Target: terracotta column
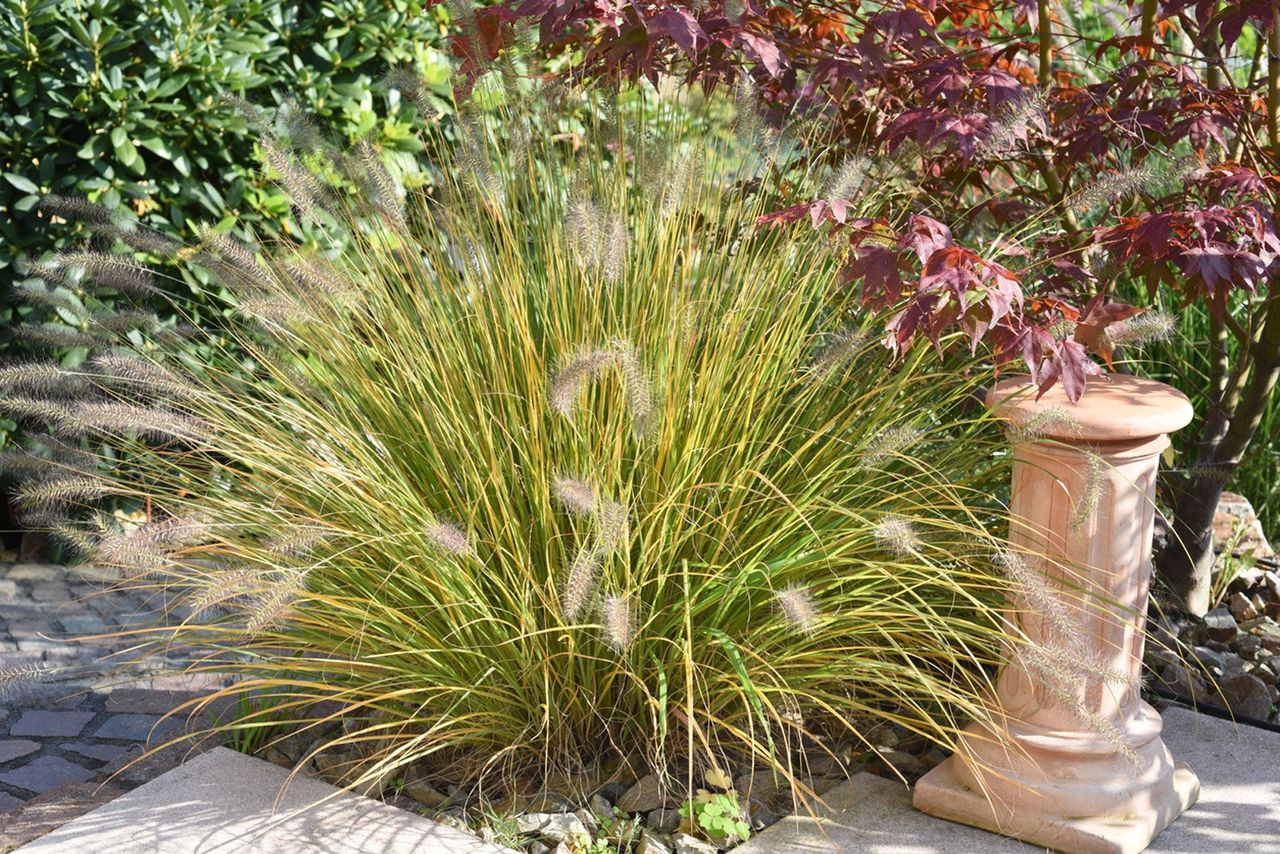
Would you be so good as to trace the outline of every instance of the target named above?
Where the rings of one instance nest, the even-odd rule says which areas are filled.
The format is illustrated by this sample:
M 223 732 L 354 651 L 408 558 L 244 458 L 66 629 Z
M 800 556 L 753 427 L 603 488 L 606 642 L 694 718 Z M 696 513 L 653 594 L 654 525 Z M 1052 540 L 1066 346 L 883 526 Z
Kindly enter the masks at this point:
M 1138 693 L 1150 577 L 1156 473 L 1170 433 L 1190 422 L 1193 409 L 1185 396 L 1165 384 L 1128 376 L 1092 377 L 1078 406 L 1070 404 L 1059 384 L 1038 400 L 1028 378 L 1006 379 L 995 386 L 987 401 L 1009 424 L 1015 442 L 1011 500 L 1010 552 L 1026 556 L 1018 569 L 1039 579 L 1039 593 L 1022 595 L 1030 586 L 1016 583 L 1011 617 L 1047 655 L 1010 652 L 997 681 L 995 702 L 1003 719 L 996 733 L 972 725 L 962 737 L 960 750 L 917 783 L 913 805 L 925 812 L 1067 852 L 1137 852 L 1199 797 L 1199 782 L 1190 770 L 1178 767 L 1160 737 L 1162 718 Z M 1043 617 L 1046 598 L 1062 604 L 1052 619 Z

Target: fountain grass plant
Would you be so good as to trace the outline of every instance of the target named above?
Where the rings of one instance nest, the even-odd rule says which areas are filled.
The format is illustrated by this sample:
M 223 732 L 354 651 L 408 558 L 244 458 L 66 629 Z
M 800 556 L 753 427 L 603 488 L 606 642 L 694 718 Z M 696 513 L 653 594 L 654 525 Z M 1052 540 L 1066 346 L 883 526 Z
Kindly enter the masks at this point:
M 849 309 L 834 253 L 819 230 L 756 224 L 778 200 L 753 190 L 786 146 L 767 134 L 751 142 L 710 136 L 660 98 L 632 98 L 576 152 L 514 110 L 470 111 L 455 141 L 425 140 L 433 186 L 404 195 L 371 148 L 331 162 L 360 174 L 361 195 L 338 193 L 287 151 L 272 150 L 273 169 L 323 236 L 318 247 L 248 245 L 214 232 L 176 257 L 215 273 L 236 296 L 239 312 L 222 327 L 166 337 L 102 322 L 85 327 L 95 354 L 79 369 L 20 364 L 0 371 L 7 409 L 61 437 L 105 443 L 111 452 L 94 456 L 51 439 L 29 457 L 20 501 L 98 563 L 121 567 L 124 582 L 165 594 L 168 625 L 135 631 L 138 643 L 205 650 L 189 667 L 237 676 L 223 694 L 252 699 L 221 727 L 239 735 L 297 727 L 329 734 L 313 750 L 355 754 L 351 785 L 367 785 L 419 763 L 443 780 L 539 783 L 555 773 L 591 780 L 623 764 L 689 786 L 704 769 L 762 767 L 804 788 L 805 758 L 894 722 L 949 748 L 964 722 L 990 714 L 984 697 L 1009 626 L 1001 617 L 1000 543 L 988 532 L 1008 470 L 990 462 L 990 426 L 973 393 L 989 377 L 974 364 L 963 372 L 923 347 L 897 362 Z M 77 263 L 90 276 L 141 278 L 144 271 L 79 257 L 45 266 L 51 286 L 86 289 L 66 268 Z M 104 499 L 146 511 L 149 522 L 133 528 L 93 509 Z M 801 181 L 830 181 L 816 166 Z

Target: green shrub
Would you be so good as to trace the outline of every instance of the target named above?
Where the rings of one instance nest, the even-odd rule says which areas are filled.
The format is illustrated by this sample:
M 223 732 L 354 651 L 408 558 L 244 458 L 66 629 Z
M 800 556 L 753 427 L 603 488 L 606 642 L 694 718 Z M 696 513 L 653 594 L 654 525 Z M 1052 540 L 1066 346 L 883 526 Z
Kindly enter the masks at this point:
M 862 738 L 887 719 L 950 746 L 963 722 L 987 715 L 984 697 L 1002 638 L 999 580 L 983 515 L 1008 473 L 987 463 L 987 418 L 972 396 L 987 374 L 939 364 L 931 348 L 918 348 L 898 363 L 840 309 L 844 294 L 819 231 L 757 224 L 771 203 L 748 190 L 770 165 L 768 140 L 714 142 L 674 120 L 628 115 L 593 134 L 579 152 L 524 115 L 465 114 L 456 147 L 431 141 L 426 161 L 437 179 L 432 195 L 410 194 L 407 216 L 390 176 L 368 157 L 367 203 L 326 214 L 340 197 L 296 174 L 299 206 L 342 235 L 346 253 L 213 241 L 197 262 L 218 273 L 253 321 L 211 331 L 248 356 L 257 381 L 194 360 L 146 334 L 103 345 L 82 371 L 27 365 L 0 371 L 6 407 L 58 435 L 103 438 L 116 452 L 102 470 L 50 442 L 35 453 L 18 499 L 93 555 L 176 597 L 174 625 L 155 633 L 156 642 L 224 650 L 191 666 L 238 673 L 232 694 L 271 693 L 270 714 L 238 720 L 237 730 L 344 717 L 325 749 L 361 751 L 365 782 L 422 760 L 448 779 L 594 772 L 624 761 L 651 768 L 767 765 L 786 776 L 802 773 L 800 750 Z M 92 512 L 103 495 L 148 510 L 151 522 L 133 530 Z M 637 100 L 633 110 L 663 112 L 667 103 Z M 91 258 L 89 274 L 122 276 Z
M 398 95 L 374 85 L 390 68 L 411 64 L 442 90 L 448 62 L 440 51 L 442 20 L 420 0 L 326 0 L 312 4 L 269 0 L 76 0 L 0 0 L 0 147 L 0 314 L 0 352 L 14 350 L 8 331 L 16 312 L 10 289 L 22 276 L 14 267 L 21 256 L 37 258 L 84 236 L 79 224 L 50 219 L 36 208 L 42 195 L 85 195 L 125 219 L 138 220 L 166 235 L 191 240 L 195 223 L 211 221 L 268 236 L 293 230 L 287 198 L 259 173 L 255 145 L 261 133 L 226 94 L 272 109 L 287 95 L 300 103 L 288 113 L 314 115 L 315 128 L 349 140 L 368 137 L 388 151 L 412 152 L 418 148 L 416 111 L 403 109 Z M 188 308 L 208 305 L 199 279 L 188 278 Z M 431 94 L 434 106 L 448 103 Z

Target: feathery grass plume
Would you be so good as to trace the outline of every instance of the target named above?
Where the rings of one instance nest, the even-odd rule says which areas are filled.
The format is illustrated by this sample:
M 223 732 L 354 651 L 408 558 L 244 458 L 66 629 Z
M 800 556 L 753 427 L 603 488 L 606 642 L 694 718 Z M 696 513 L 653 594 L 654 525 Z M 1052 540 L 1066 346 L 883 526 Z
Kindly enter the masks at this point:
M 81 268 L 90 279 L 100 286 L 115 290 L 131 298 L 146 298 L 162 296 L 163 292 L 155 283 L 153 274 L 146 266 L 127 255 L 93 251 L 65 251 L 53 256 L 52 263 L 55 267 L 68 268 Z
M 554 410 L 566 417 L 572 416 L 580 393 L 590 381 L 599 377 L 605 369 L 616 362 L 616 353 L 608 349 L 598 349 L 583 352 L 569 360 L 552 379 L 550 393 L 550 403 Z
M 239 238 L 210 226 L 202 226 L 199 230 L 200 241 L 205 251 L 202 255 L 202 261 L 210 250 L 220 259 L 235 267 L 255 283 L 265 276 L 265 270 L 261 262 L 257 247 Z
M 801 586 L 792 584 L 775 593 L 775 603 L 784 620 L 795 630 L 804 634 L 811 634 L 817 628 L 818 612 L 817 607 L 810 592 Z
M 60 217 L 68 221 L 84 223 L 91 226 L 114 226 L 117 214 L 103 206 L 89 201 L 86 197 L 60 194 L 52 194 L 41 199 L 38 209 L 53 216 Z
M 592 199 L 583 192 L 578 192 L 570 199 L 565 225 L 566 235 L 574 255 L 583 269 L 589 274 L 595 274 L 601 267 L 604 235 L 603 218 L 598 207 Z
M 1042 572 L 1034 568 L 1023 555 L 1011 550 L 1006 549 L 996 553 L 992 562 L 1012 583 L 1014 592 L 1025 602 L 1026 610 L 1038 616 L 1043 622 L 1044 628 L 1042 644 L 1062 651 L 1079 660 L 1086 660 L 1093 655 L 1076 618 L 1068 610 L 1075 606 L 1065 602 L 1062 596 L 1053 588 L 1052 583 Z
M 754 144 L 768 129 L 759 110 L 759 98 L 755 82 L 747 71 L 741 71 L 734 88 L 734 131 L 740 141 L 746 145 Z
M 247 607 L 248 616 L 245 625 L 245 633 L 250 637 L 255 637 L 278 626 L 296 606 L 306 589 L 308 571 L 293 569 L 284 571 L 284 577 L 273 581 L 264 592 L 253 597 L 252 601 Z
M 37 326 L 24 325 L 14 328 L 13 333 L 16 337 L 31 345 L 53 348 L 85 347 L 91 349 L 104 343 L 99 338 L 81 329 L 59 324 L 50 323 Z
M 181 604 L 186 607 L 192 619 L 196 619 L 214 607 L 225 604 L 261 588 L 263 584 L 263 570 L 256 568 L 240 566 L 217 571 L 189 580 L 187 589 L 181 599 Z
M 577 619 L 587 606 L 601 568 L 600 561 L 594 548 L 589 546 L 578 549 L 568 569 L 563 587 L 561 600 L 562 612 L 566 619 L 572 621 Z
M 598 525 L 593 547 L 597 556 L 602 559 L 618 552 L 625 543 L 629 534 L 629 513 L 626 504 L 613 501 L 605 501 L 599 506 Z
M 400 184 L 393 177 L 383 162 L 380 152 L 368 139 L 362 139 L 357 146 L 357 158 L 359 163 L 358 176 L 375 207 L 396 231 L 404 232 L 406 226 L 403 193 Z
M 695 182 L 700 176 L 703 165 L 704 151 L 700 145 L 688 150 L 678 151 L 666 164 L 663 175 L 660 214 L 663 218 L 671 218 L 684 205 L 693 192 Z
M 978 147 L 977 154 L 980 159 L 999 159 L 1017 152 L 1020 143 L 1026 142 L 1029 128 L 1033 126 L 1044 127 L 1044 114 L 1047 107 L 1046 91 L 1037 89 L 1034 93 L 1020 97 L 1012 104 L 1007 104 L 996 113 L 987 136 Z
M 15 419 L 24 422 L 41 422 L 49 424 L 61 424 L 69 413 L 68 407 L 55 401 L 14 395 L 0 397 L 0 410 Z
M 0 699 L 6 700 L 15 698 L 46 677 L 49 671 L 48 666 L 42 662 L 34 661 L 8 665 L 0 668 Z
M 238 94 L 227 92 L 220 95 L 220 100 L 228 106 L 236 113 L 246 120 L 250 126 L 260 130 L 270 125 L 271 119 L 267 111 L 243 96 Z
M 881 431 L 875 435 L 862 451 L 861 463 L 867 467 L 877 467 L 901 455 L 922 440 L 925 434 L 920 427 L 909 425 L 896 425 Z
M 287 528 L 286 532 L 274 536 L 265 541 L 265 547 L 270 554 L 281 557 L 301 558 L 306 556 L 330 542 L 336 537 L 336 532 L 319 526 L 313 522 L 308 522 Z
M 49 535 L 71 553 L 71 557 L 83 559 L 93 554 L 97 546 L 97 541 L 75 523 L 65 522 L 50 526 Z
M 20 282 L 14 289 L 14 296 L 21 301 L 54 309 L 59 309 L 78 317 L 82 316 L 85 310 L 83 305 L 74 296 L 64 289 L 49 290 L 43 282 Z
M 604 242 L 603 257 L 604 278 L 610 284 L 616 284 L 621 278 L 625 269 L 629 243 L 628 229 L 625 216 L 621 214 L 615 213 L 608 216 L 608 232 Z
M 420 74 L 409 64 L 400 64 L 391 67 L 383 77 L 381 83 L 386 88 L 395 90 L 418 109 L 420 116 L 429 120 L 436 118 L 439 114 L 435 110 L 430 108 L 429 88 Z
M 1224 484 L 1230 481 L 1235 475 L 1238 464 L 1224 463 L 1196 463 L 1187 470 L 1190 476 L 1219 482 Z
M 136 330 L 152 331 L 161 326 L 162 322 L 156 313 L 138 309 L 119 311 L 107 309 L 91 313 L 87 320 L 88 328 L 92 331 L 100 331 L 112 336 Z
M 597 512 L 599 502 L 596 490 L 583 480 L 579 478 L 570 476 L 561 476 L 554 479 L 553 488 L 556 499 L 573 515 L 581 517 L 589 517 Z
M 652 385 L 640 360 L 630 342 L 620 340 L 614 342 L 613 347 L 622 379 L 632 423 L 633 433 L 637 439 L 645 438 L 653 425 L 655 408 Z
M 1177 329 L 1177 322 L 1174 317 L 1163 312 L 1148 311 L 1122 321 L 1108 325 L 1103 332 L 1105 342 L 1113 345 L 1136 347 L 1155 342 L 1163 342 L 1172 338 Z
M 113 490 L 109 482 L 99 477 L 66 475 L 52 477 L 46 480 L 28 481 L 15 489 L 14 496 L 17 503 L 29 509 L 36 510 L 49 509 L 60 505 L 89 502 L 112 494 Z
M 173 553 L 177 550 L 210 541 L 212 537 L 211 523 L 206 519 L 171 516 L 159 521 L 154 521 L 126 530 L 117 528 L 106 531 L 98 540 L 93 555 L 95 561 L 114 567 L 127 570 L 132 578 L 153 574 L 173 562 Z
M 141 393 L 150 397 L 190 401 L 198 398 L 201 393 L 193 383 L 162 366 L 139 355 L 133 354 L 112 353 L 94 356 L 88 363 L 88 368 L 95 376 L 97 382 L 110 389 L 118 385 L 135 394 Z
M 1081 433 L 1082 426 L 1074 414 L 1064 407 L 1058 406 L 1049 406 L 1038 410 L 1032 414 L 1010 421 L 1006 428 L 1010 441 L 1015 444 L 1037 441 L 1053 434 L 1068 433 L 1073 435 Z
M 1068 206 L 1071 211 L 1082 216 L 1098 208 L 1148 190 L 1158 183 L 1168 179 L 1169 174 L 1153 164 L 1144 164 L 1100 176 L 1084 186 L 1068 199 Z
M 134 222 L 122 221 L 111 226 L 95 226 L 91 229 L 98 235 L 113 238 L 120 241 L 135 251 L 163 258 L 172 258 L 182 251 L 184 244 L 153 229 Z
M 473 546 L 466 532 L 457 525 L 445 520 L 437 519 L 426 527 L 425 534 L 428 540 L 437 548 L 449 554 L 459 557 L 470 557 L 476 555 Z
M 846 327 L 829 336 L 810 364 L 807 372 L 811 381 L 817 382 L 824 380 L 852 359 L 870 339 L 869 335 L 858 327 Z
M 923 542 L 913 522 L 900 515 L 891 514 L 884 517 L 873 529 L 873 535 L 882 548 L 897 557 L 909 557 L 917 555 Z
M 1082 494 L 1076 499 L 1069 521 L 1070 530 L 1077 530 L 1093 519 L 1098 508 L 1102 493 L 1107 466 L 1106 462 L 1097 454 L 1088 453 Z
M 863 194 L 864 186 L 871 174 L 873 165 L 869 159 L 862 155 L 854 154 L 846 157 L 832 175 L 823 191 L 822 198 L 829 200 L 837 200 L 852 201 L 857 199 Z
M 327 187 L 290 152 L 283 147 L 278 140 L 265 136 L 260 142 L 265 163 L 274 172 L 279 184 L 288 196 L 295 208 L 302 216 L 311 221 L 318 221 L 325 210 L 324 200 L 327 196 Z
M 197 444 L 210 436 L 210 424 L 200 419 L 173 411 L 113 402 L 88 402 L 77 404 L 66 411 L 57 426 L 69 435 L 78 437 L 99 436 L 135 436 L 161 442 L 174 440 Z
M 48 452 L 48 456 L 43 456 L 34 449 L 10 448 L 0 453 L 0 472 L 19 477 L 48 476 L 56 472 L 91 474 L 97 472 L 102 459 L 96 454 L 66 445 L 48 436 L 42 436 L 35 441 Z
M 317 299 L 348 307 L 360 301 L 360 289 L 350 278 L 327 263 L 314 258 L 301 256 L 290 260 L 282 268 L 299 292 L 313 299 Z
M 25 361 L 0 366 L 0 390 L 11 392 L 19 392 L 44 396 L 73 396 L 81 392 L 85 385 L 83 378 L 75 372 L 64 370 L 55 363 L 47 361 Z
M 1116 751 L 1136 770 L 1140 765 L 1141 760 L 1125 738 L 1125 732 L 1114 723 L 1089 707 L 1080 697 L 1085 693 L 1086 680 L 1081 674 L 1073 659 L 1055 653 L 1052 647 L 1041 644 L 1025 643 L 1019 645 L 1014 654 L 1021 665 L 1039 679 L 1039 683 L 1081 723 L 1093 733 L 1107 740 Z
M 602 621 L 604 628 L 604 637 L 606 644 L 619 653 L 625 652 L 630 646 L 636 632 L 636 622 L 635 603 L 630 597 L 619 595 L 612 595 L 605 598 L 602 607 Z

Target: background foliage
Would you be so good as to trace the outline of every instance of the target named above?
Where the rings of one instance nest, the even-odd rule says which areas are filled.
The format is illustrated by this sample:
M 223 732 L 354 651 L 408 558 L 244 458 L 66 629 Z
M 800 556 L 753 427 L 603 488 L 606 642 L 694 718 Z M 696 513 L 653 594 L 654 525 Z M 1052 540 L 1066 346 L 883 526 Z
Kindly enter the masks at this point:
M 287 200 L 260 168 L 257 143 L 264 130 L 227 95 L 266 109 L 269 123 L 288 133 L 330 133 L 348 142 L 367 137 L 387 153 L 417 151 L 418 111 L 402 109 L 400 93 L 378 84 L 388 70 L 409 65 L 430 85 L 443 88 L 449 62 L 440 49 L 448 15 L 416 0 L 3 0 L 0 4 L 0 192 L 0 318 L 0 354 L 12 354 L 23 347 L 10 336 L 17 311 L 12 286 L 22 279 L 16 260 L 22 256 L 36 257 L 85 238 L 79 223 L 51 220 L 36 208 L 42 195 L 81 193 L 126 220 L 137 220 L 165 235 L 191 241 L 199 222 L 268 236 L 298 232 Z M 202 291 L 207 278 L 185 277 L 183 309 L 195 316 L 216 306 Z M 450 101 L 429 95 L 431 108 L 445 109 Z

